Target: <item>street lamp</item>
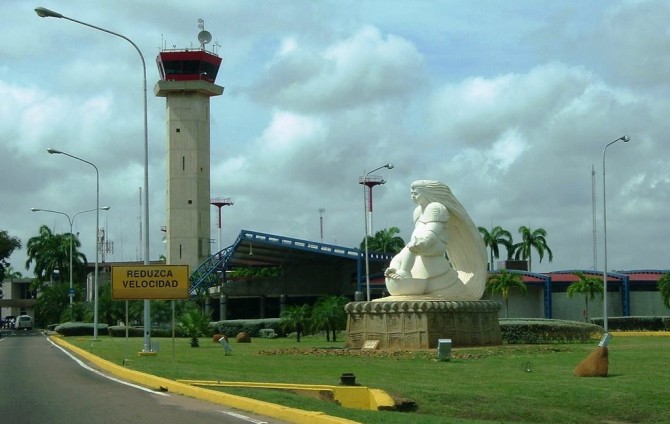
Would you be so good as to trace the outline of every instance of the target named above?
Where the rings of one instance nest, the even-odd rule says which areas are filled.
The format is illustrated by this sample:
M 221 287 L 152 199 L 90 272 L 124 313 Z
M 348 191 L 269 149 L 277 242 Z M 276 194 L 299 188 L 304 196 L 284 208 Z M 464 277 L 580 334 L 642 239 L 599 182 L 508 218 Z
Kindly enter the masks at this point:
M 608 287 L 607 276 L 607 219 L 606 210 L 607 212 L 606 203 L 606 169 L 605 165 L 606 151 L 609 146 L 619 141 L 627 142 L 630 141 L 630 136 L 625 135 L 610 142 L 604 147 L 602 163 L 603 167 L 603 227 L 604 249 L 603 287 L 604 287 L 603 309 L 604 331 L 606 337 L 608 334 L 608 326 L 607 303 L 607 291 Z
M 368 247 L 368 205 L 366 199 L 366 183 L 367 179 L 370 174 L 383 168 L 393 169 L 394 165 L 392 163 L 388 163 L 364 174 L 362 178 L 363 190 L 364 213 L 365 229 L 364 245 L 365 255 L 365 265 L 366 287 L 366 298 L 369 303 L 371 297 L 370 290 L 369 268 Z
M 140 57 L 143 69 L 144 119 L 144 188 L 143 193 L 144 201 L 143 210 L 144 214 L 143 231 L 143 249 L 144 265 L 149 265 L 149 211 L 148 146 L 147 89 L 146 64 L 142 53 L 136 44 L 131 40 L 125 36 L 109 30 L 90 24 L 65 16 L 57 12 L 42 7 L 38 7 L 34 10 L 39 17 L 50 17 L 64 19 L 110 34 L 122 38 L 131 44 L 135 49 Z M 144 300 L 144 351 L 151 351 L 149 332 L 150 330 L 150 300 Z M 97 325 L 95 330 L 97 333 Z
M 71 218 L 69 214 L 59 211 L 45 209 L 35 208 L 31 208 L 31 212 L 40 212 L 38 211 L 53 213 L 63 215 L 67 217 L 70 226 L 69 249 L 69 300 L 70 306 L 72 309 L 73 299 L 73 236 L 73 225 L 75 217 L 80 214 L 89 212 L 96 211 L 96 209 L 92 209 L 76 212 Z M 110 208 L 108 205 L 99 209 L 105 210 L 109 210 Z M 97 249 L 97 238 L 96 240 L 96 251 Z
M 95 169 L 96 175 L 96 209 L 92 209 L 96 211 L 96 220 L 95 241 L 94 245 L 95 247 L 95 259 L 94 282 L 94 332 L 93 339 L 98 340 L 98 276 L 99 272 L 98 267 L 99 262 L 98 241 L 99 219 L 99 212 L 100 208 L 99 203 L 99 172 L 97 166 L 90 162 L 81 158 L 62 151 L 50 148 L 46 151 L 51 154 L 61 154 L 90 165 Z

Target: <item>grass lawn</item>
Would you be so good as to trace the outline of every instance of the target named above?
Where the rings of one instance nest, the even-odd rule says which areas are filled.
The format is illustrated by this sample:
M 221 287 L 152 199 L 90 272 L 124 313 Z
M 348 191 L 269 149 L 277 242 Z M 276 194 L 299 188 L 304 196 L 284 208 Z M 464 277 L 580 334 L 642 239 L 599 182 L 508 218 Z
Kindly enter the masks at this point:
M 398 352 L 366 352 L 344 349 L 344 342 L 326 342 L 323 337 L 304 337 L 299 344 L 293 339 L 254 339 L 248 344 L 240 344 L 231 339 L 232 355 L 225 356 L 222 346 L 202 337 L 199 348 L 190 348 L 189 339 L 151 339 L 161 345 L 158 356 L 138 356 L 144 339 L 102 337 L 96 342 L 84 337 L 65 339 L 71 343 L 118 364 L 126 359 L 129 368 L 173 379 L 204 379 L 211 380 L 338 385 L 341 373 L 354 373 L 358 384 L 384 390 L 392 395 L 415 402 L 415 412 L 364 411 L 344 408 L 332 403 L 281 391 L 257 389 L 221 389 L 226 392 L 307 410 L 319 411 L 363 423 L 529 423 L 670 423 L 670 375 L 668 363 L 670 356 L 670 337 L 652 336 L 615 336 L 609 343 L 609 376 L 605 378 L 579 378 L 573 376 L 573 370 L 597 345 L 597 339 L 588 344 L 516 345 L 475 348 L 454 348 L 451 361 L 436 361 L 436 351 Z

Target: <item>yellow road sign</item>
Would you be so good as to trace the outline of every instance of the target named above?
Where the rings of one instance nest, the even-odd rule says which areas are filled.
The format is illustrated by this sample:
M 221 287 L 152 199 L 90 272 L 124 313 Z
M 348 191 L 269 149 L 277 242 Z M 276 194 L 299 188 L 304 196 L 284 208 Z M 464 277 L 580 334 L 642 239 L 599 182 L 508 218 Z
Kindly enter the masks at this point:
M 112 300 L 154 300 L 185 299 L 189 298 L 189 276 L 188 265 L 140 265 L 136 266 L 112 266 Z

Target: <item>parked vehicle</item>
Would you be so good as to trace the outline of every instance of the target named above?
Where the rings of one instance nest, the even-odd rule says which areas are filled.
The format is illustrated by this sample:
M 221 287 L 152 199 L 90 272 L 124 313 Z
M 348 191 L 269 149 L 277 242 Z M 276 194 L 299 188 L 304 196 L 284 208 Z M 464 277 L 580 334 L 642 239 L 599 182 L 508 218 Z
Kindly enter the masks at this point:
M 17 316 L 6 316 L 2 321 L 2 328 L 9 329 L 13 329 L 16 317 Z
M 15 328 L 16 330 L 23 329 L 31 330 L 33 327 L 33 319 L 31 316 L 27 315 L 21 315 L 16 318 L 15 324 Z

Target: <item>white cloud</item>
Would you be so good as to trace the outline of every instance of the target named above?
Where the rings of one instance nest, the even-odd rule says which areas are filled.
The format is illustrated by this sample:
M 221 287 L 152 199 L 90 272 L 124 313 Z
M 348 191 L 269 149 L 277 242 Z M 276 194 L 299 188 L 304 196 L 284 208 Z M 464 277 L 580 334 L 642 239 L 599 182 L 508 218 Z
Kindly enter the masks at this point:
M 212 196 L 232 197 L 236 204 L 224 211 L 224 243 L 232 242 L 241 228 L 319 240 L 319 208 L 326 208 L 326 241 L 355 247 L 363 237 L 362 191 L 357 179 L 366 171 L 392 161 L 396 168 L 379 172 L 388 182 L 374 191 L 375 229 L 396 225 L 407 238 L 412 225 L 408 187 L 413 179 L 434 178 L 448 183 L 479 225 L 500 225 L 515 234 L 520 225 L 546 228 L 555 263 L 535 263 L 538 271 L 591 266 L 592 166 L 596 168 L 597 209 L 602 212 L 600 168 L 604 144 L 627 133 L 632 141 L 607 152 L 609 260 L 614 268 L 667 268 L 665 210 L 670 199 L 667 62 L 669 5 L 659 1 L 592 1 L 585 4 L 509 2 L 503 7 L 478 8 L 468 3 L 353 1 L 231 2 L 203 1 L 200 12 L 178 1 L 137 2 L 122 8 L 101 4 L 92 10 L 83 0 L 74 0 L 56 10 L 92 24 L 113 23 L 113 29 L 135 40 L 147 60 L 149 103 L 151 242 L 152 259 L 164 251 L 160 226 L 165 224 L 165 100 L 150 92 L 158 76 L 153 61 L 162 39 L 181 48 L 196 42 L 197 19 L 203 16 L 224 60 L 216 83 L 225 86 L 224 96 L 211 98 Z M 93 170 L 66 158 L 46 154 L 45 149 L 52 146 L 92 161 L 100 168 L 102 202 L 113 207 L 105 216 L 117 248 L 110 261 L 137 257 L 139 194 L 143 171 L 142 75 L 138 56 L 125 41 L 68 22 L 36 18 L 29 3 L 11 0 L 4 7 L 6 43 L 0 47 L 0 159 L 1 228 L 27 241 L 42 223 L 58 226 L 60 221 L 27 212 L 32 206 L 77 212 L 92 207 Z M 83 251 L 92 256 L 91 217 L 81 217 Z M 22 264 L 23 250 L 11 258 L 14 266 Z

